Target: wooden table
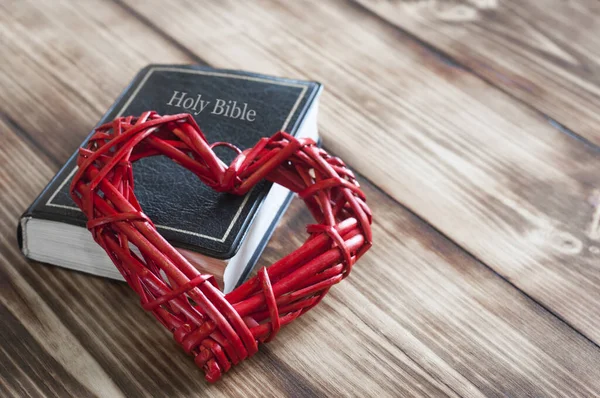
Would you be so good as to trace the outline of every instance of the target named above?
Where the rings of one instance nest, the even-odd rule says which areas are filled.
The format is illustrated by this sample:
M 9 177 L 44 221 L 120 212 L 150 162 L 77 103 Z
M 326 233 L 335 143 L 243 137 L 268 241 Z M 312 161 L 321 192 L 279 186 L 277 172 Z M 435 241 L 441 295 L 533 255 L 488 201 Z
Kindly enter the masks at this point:
M 600 395 L 600 97 L 600 6 L 593 0 L 503 1 L 499 0 L 427 1 L 220 2 L 116 0 L 67 2 L 6 0 L 0 6 L 0 396 L 251 396 L 550 396 L 591 397 Z M 202 374 L 156 321 L 141 309 L 134 294 L 123 284 L 26 261 L 18 250 L 14 229 L 20 214 L 38 194 L 137 71 L 148 63 L 193 63 L 322 81 L 326 88 L 321 102 L 320 127 L 325 147 L 344 158 L 357 171 L 375 215 L 375 246 L 355 267 L 352 276 L 333 289 L 321 305 L 285 329 L 258 353 L 231 371 L 217 385 L 206 385 Z M 309 215 L 296 200 L 283 221 L 261 262 L 267 265 L 301 243 Z

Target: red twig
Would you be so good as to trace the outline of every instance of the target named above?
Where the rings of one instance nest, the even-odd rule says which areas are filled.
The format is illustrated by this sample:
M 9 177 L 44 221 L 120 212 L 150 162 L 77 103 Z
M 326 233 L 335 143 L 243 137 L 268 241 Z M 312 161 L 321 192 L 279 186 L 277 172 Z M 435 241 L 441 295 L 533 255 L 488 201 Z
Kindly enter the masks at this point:
M 98 244 L 104 248 L 129 285 L 140 295 L 142 307 L 151 313 L 174 334 L 176 341 L 195 358 L 196 364 L 204 369 L 208 381 L 215 381 L 234 364 L 255 353 L 259 342 L 269 342 L 283 326 L 315 306 L 332 286 L 348 275 L 354 263 L 371 245 L 371 214 L 361 190 L 352 173 L 339 158 L 332 157 L 309 139 L 297 139 L 284 132 L 260 140 L 255 147 L 241 152 L 228 143 L 209 144 L 189 113 L 162 117 L 155 112 L 146 112 L 138 117 L 122 117 L 97 128 L 85 147 L 79 150 L 78 169 L 71 186 L 71 196 L 88 218 L 88 226 Z M 257 275 L 227 295 L 221 293 L 212 275 L 203 275 L 163 238 L 142 210 L 133 192 L 132 162 L 145 157 L 158 155 L 167 156 L 196 174 L 202 182 L 219 191 L 243 195 L 261 180 L 266 179 L 284 186 L 297 193 L 307 204 L 317 223 L 308 227 L 309 238 L 301 247 L 267 268 L 261 269 Z M 239 154 L 229 167 L 214 154 L 212 147 L 225 145 L 236 150 Z

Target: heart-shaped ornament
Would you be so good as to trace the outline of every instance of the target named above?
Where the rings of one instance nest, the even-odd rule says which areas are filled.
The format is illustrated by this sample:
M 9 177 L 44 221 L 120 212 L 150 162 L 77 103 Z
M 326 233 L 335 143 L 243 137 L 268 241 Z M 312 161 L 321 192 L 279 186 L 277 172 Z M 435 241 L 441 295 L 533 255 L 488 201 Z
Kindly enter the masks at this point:
M 87 226 L 97 243 L 103 247 L 129 285 L 140 297 L 143 308 L 152 312 L 157 319 L 174 334 L 174 338 L 205 372 L 207 381 L 215 381 L 233 365 L 257 352 L 258 343 L 270 341 L 282 327 L 315 306 L 332 286 L 348 275 L 353 265 L 371 246 L 371 213 L 353 174 L 340 159 L 331 156 L 309 139 L 298 139 L 284 132 L 262 139 L 253 147 L 241 152 L 228 167 L 215 154 L 211 148 L 219 145 L 234 146 L 228 143 L 209 144 L 190 114 L 161 116 L 154 112 L 146 112 L 138 117 L 122 117 L 97 128 L 84 147 L 80 149 L 77 163 L 79 168 L 71 184 L 71 197 L 88 218 Z M 225 296 L 211 275 L 202 274 L 158 233 L 151 220 L 143 213 L 134 193 L 132 163 L 141 158 L 163 154 L 196 174 L 201 181 L 217 191 L 243 195 L 261 180 L 265 179 L 286 187 L 303 199 L 317 222 L 307 227 L 309 237 L 303 245 L 269 267 L 260 269 L 256 275 Z

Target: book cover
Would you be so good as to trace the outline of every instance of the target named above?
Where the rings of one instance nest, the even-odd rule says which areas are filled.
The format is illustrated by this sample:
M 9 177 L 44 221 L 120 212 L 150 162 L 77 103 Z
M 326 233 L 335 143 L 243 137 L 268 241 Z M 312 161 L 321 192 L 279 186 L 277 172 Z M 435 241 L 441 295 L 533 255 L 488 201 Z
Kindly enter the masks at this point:
M 242 150 L 252 146 L 261 138 L 282 130 L 294 135 L 321 91 L 320 83 L 279 78 L 238 71 L 220 70 L 197 66 L 151 65 L 141 71 L 98 124 L 102 124 L 119 116 L 138 115 L 147 110 L 155 110 L 161 114 L 189 113 L 193 115 L 209 142 L 223 141 L 232 143 Z M 134 164 L 135 193 L 145 213 L 152 219 L 160 233 L 174 246 L 191 250 L 217 259 L 227 259 L 235 255 L 257 211 L 272 186 L 264 181 L 243 197 L 216 192 L 205 186 L 190 172 L 164 157 L 144 158 Z M 73 155 L 24 214 L 20 224 L 19 240 L 26 255 L 27 242 L 21 228 L 31 218 L 51 220 L 85 227 L 86 219 L 69 197 L 69 185 L 76 170 L 75 157 Z M 237 153 L 228 148 L 220 147 L 215 149 L 219 157 L 228 165 Z

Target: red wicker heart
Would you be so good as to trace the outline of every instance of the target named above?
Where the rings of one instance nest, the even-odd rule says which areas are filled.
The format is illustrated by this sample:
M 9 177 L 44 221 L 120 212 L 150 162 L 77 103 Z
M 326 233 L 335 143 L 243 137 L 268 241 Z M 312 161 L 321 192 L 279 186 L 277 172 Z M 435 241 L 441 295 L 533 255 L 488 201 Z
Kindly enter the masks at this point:
M 297 139 L 284 132 L 279 132 L 270 138 L 263 138 L 253 148 L 240 152 L 228 168 L 214 153 L 212 147 L 219 145 L 233 146 L 227 143 L 209 144 L 189 113 L 162 117 L 155 112 L 146 112 L 138 117 L 122 117 L 97 128 L 87 144 L 79 150 L 78 169 L 71 186 L 71 196 L 88 218 L 88 226 L 97 243 L 103 247 L 130 286 L 140 297 L 143 308 L 152 312 L 157 319 L 174 334 L 174 338 L 205 372 L 207 381 L 215 381 L 234 364 L 255 353 L 258 343 L 270 341 L 282 326 L 290 322 L 316 305 L 332 286 L 348 275 L 352 266 L 371 246 L 371 214 L 361 190 L 352 173 L 339 158 L 332 157 L 309 139 Z M 242 195 L 263 178 L 282 185 L 297 193 L 304 200 L 318 224 L 307 226 L 309 237 L 301 247 L 267 268 L 262 268 L 257 275 L 227 295 L 223 294 L 212 276 L 202 274 L 163 238 L 142 210 L 134 194 L 132 164 L 140 158 L 163 154 L 196 174 L 202 182 L 219 191 Z

